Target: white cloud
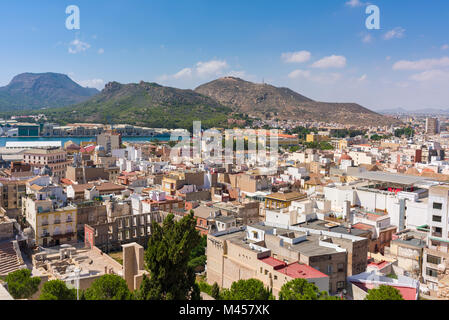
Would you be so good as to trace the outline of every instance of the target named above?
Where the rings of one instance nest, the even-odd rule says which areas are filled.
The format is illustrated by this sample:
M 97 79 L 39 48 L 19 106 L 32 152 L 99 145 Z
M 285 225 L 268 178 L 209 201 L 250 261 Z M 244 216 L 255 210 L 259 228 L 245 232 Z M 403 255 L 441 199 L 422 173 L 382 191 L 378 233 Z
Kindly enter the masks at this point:
M 362 42 L 365 43 L 371 43 L 372 41 L 373 40 L 371 35 L 370 34 L 366 34 L 362 36 Z
M 228 76 L 232 77 L 243 78 L 247 76 L 247 75 L 245 71 L 235 71 L 233 70 L 229 72 L 225 75 Z
M 311 74 L 310 75 L 310 71 L 298 69 L 293 71 L 287 76 L 292 79 L 301 78 L 309 78 Z
M 102 48 L 101 48 L 96 52 L 101 55 L 102 54 L 104 54 L 105 50 Z
M 334 84 L 334 83 L 342 78 L 342 75 L 339 73 L 328 73 L 314 74 L 307 70 L 304 70 L 298 69 L 293 71 L 287 76 L 291 79 L 305 79 L 311 82 L 317 83 L 320 84 Z
M 191 77 L 192 75 L 192 69 L 190 68 L 185 68 L 183 69 L 177 73 L 173 75 L 173 78 L 178 79 L 182 78 Z
M 347 62 L 346 58 L 344 56 L 340 56 L 332 55 L 315 62 L 311 67 L 315 68 L 319 68 L 323 69 L 328 68 L 342 68 L 346 66 L 346 62 Z
M 294 52 L 282 53 L 281 58 L 284 62 L 289 63 L 301 63 L 309 61 L 311 57 L 311 53 L 308 51 L 297 51 L 299 52 Z
M 443 46 L 442 44 L 441 50 L 448 50 L 449 48 L 449 44 L 444 44 Z
M 365 3 L 364 3 L 359 0 L 350 0 L 345 3 L 345 4 L 350 7 L 359 7 L 365 5 Z
M 71 54 L 75 54 L 86 51 L 88 49 L 91 47 L 90 44 L 81 41 L 77 39 L 76 39 L 71 42 L 70 43 L 68 50 L 69 53 Z
M 411 61 L 403 60 L 396 62 L 393 66 L 393 70 L 427 70 L 439 67 L 449 67 L 449 57 L 446 56 L 439 59 L 424 59 L 415 61 Z
M 202 62 L 198 62 L 196 65 L 196 71 L 198 75 L 202 77 L 215 75 L 216 76 L 222 74 L 223 70 L 227 68 L 228 66 L 227 62 L 223 60 L 210 60 L 212 61 Z
M 401 27 L 397 27 L 391 30 L 386 33 L 385 32 L 384 39 L 386 40 L 390 40 L 396 38 L 403 38 L 406 30 Z
M 157 78 L 160 81 L 174 80 L 189 79 L 204 79 L 204 78 L 221 76 L 225 75 L 225 71 L 229 66 L 225 60 L 212 60 L 204 62 L 199 62 L 193 67 L 187 67 L 174 74 L 170 75 L 165 74 Z M 227 75 L 239 77 L 243 76 L 246 73 L 243 71 L 230 71 Z
M 424 82 L 436 80 L 449 80 L 449 72 L 447 72 L 440 70 L 429 70 L 421 73 L 415 74 L 410 77 L 410 79 L 416 81 L 420 82 Z
M 360 78 L 356 79 L 360 82 L 365 81 L 367 79 L 367 75 L 365 74 L 363 74 Z
M 76 81 L 82 86 L 85 87 L 93 88 L 102 89 L 104 88 L 104 80 L 100 79 L 91 79 L 89 80 Z

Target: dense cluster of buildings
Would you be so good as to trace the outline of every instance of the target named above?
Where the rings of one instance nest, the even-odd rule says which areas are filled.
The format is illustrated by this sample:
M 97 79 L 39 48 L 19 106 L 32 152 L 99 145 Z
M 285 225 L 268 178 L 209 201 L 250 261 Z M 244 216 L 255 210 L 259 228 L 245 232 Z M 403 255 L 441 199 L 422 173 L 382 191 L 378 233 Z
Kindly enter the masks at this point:
M 207 237 L 206 281 L 224 288 L 241 279 L 258 278 L 277 295 L 285 283 L 293 279 L 301 278 L 313 283 L 322 291 L 352 299 L 363 299 L 369 289 L 385 284 L 396 287 L 406 299 L 416 300 L 420 296 L 449 299 L 449 164 L 445 152 L 449 143 L 439 124 L 430 119 L 413 137 L 371 140 L 361 136 L 350 138 L 331 138 L 323 132 L 306 136 L 308 142 L 328 141 L 334 146 L 334 150 L 301 149 L 292 153 L 287 146 L 298 144 L 288 134 L 279 137 L 286 139 L 274 169 L 259 166 L 255 163 L 235 164 L 218 164 L 188 161 L 172 162 L 173 149 L 162 143 L 129 143 L 121 141 L 122 133 L 117 129 L 98 132 L 96 142 L 78 145 L 70 141 L 64 144 L 51 142 L 8 143 L 4 151 L 16 152 L 16 158 L 4 157 L 0 177 L 0 277 L 20 268 L 31 268 L 34 274 L 46 279 L 58 278 L 72 284 L 74 266 L 82 269 L 83 287 L 87 287 L 99 274 L 112 273 L 123 276 L 131 288 L 137 287 L 144 272 L 142 251 L 148 242 L 153 222 L 160 223 L 171 213 L 177 220 L 192 212 L 196 219 L 198 232 Z M 141 262 L 128 264 L 127 271 L 106 253 L 123 249 L 124 260 Z

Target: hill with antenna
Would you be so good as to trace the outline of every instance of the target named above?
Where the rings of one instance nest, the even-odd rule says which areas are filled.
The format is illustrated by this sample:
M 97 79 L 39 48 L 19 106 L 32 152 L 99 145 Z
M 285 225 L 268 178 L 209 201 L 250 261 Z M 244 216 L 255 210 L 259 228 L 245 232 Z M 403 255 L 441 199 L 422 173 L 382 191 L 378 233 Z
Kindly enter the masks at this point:
M 265 83 L 259 84 L 250 82 L 234 77 L 224 77 L 199 86 L 194 91 L 209 97 L 224 105 L 232 108 L 235 112 L 244 113 L 264 119 L 293 119 L 311 121 L 334 122 L 336 123 L 358 125 L 371 125 L 374 123 L 381 125 L 401 124 L 398 120 L 378 114 L 355 103 L 335 103 L 317 102 L 294 91 L 288 88 L 276 87 Z

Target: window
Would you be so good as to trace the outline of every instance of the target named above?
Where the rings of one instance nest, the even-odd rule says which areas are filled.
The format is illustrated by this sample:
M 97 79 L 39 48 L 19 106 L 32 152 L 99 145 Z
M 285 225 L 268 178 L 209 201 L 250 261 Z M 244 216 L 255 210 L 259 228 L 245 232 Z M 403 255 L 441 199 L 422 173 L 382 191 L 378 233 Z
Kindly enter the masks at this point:
M 440 222 L 442 221 L 442 217 L 440 216 L 433 215 L 432 217 L 432 221 L 435 222 Z
M 426 275 L 431 277 L 435 277 L 435 279 L 438 275 L 438 271 L 434 269 L 430 268 L 427 268 L 426 271 Z
M 331 264 L 327 266 L 327 274 L 330 275 L 333 273 L 333 267 Z
M 341 263 L 337 265 L 338 271 L 339 272 L 344 272 L 344 265 L 345 264 Z
M 345 281 L 341 281 L 337 282 L 337 290 L 344 289 L 346 284 Z
M 442 228 L 438 227 L 434 227 L 433 230 L 432 236 L 441 237 L 442 235 Z
M 436 256 L 428 255 L 427 256 L 427 262 L 430 263 L 437 265 L 439 265 L 441 262 L 441 258 Z
M 440 203 L 434 202 L 433 205 L 433 209 L 442 210 L 442 203 Z

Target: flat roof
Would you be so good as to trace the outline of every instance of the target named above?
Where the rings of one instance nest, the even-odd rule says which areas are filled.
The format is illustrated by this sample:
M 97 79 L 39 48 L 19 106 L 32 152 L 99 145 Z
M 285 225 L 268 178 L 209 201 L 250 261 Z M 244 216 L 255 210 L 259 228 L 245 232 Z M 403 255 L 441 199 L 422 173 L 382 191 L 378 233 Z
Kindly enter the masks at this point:
M 11 142 L 6 142 L 5 147 L 8 148 L 34 148 L 53 147 L 61 147 L 63 142 L 59 141 L 9 141 Z
M 357 172 L 350 175 L 362 179 L 374 181 L 393 183 L 407 185 L 413 185 L 418 183 L 422 183 L 424 181 L 429 180 L 428 178 L 410 175 L 390 173 L 386 172 L 372 172 L 366 171 L 368 172 Z

